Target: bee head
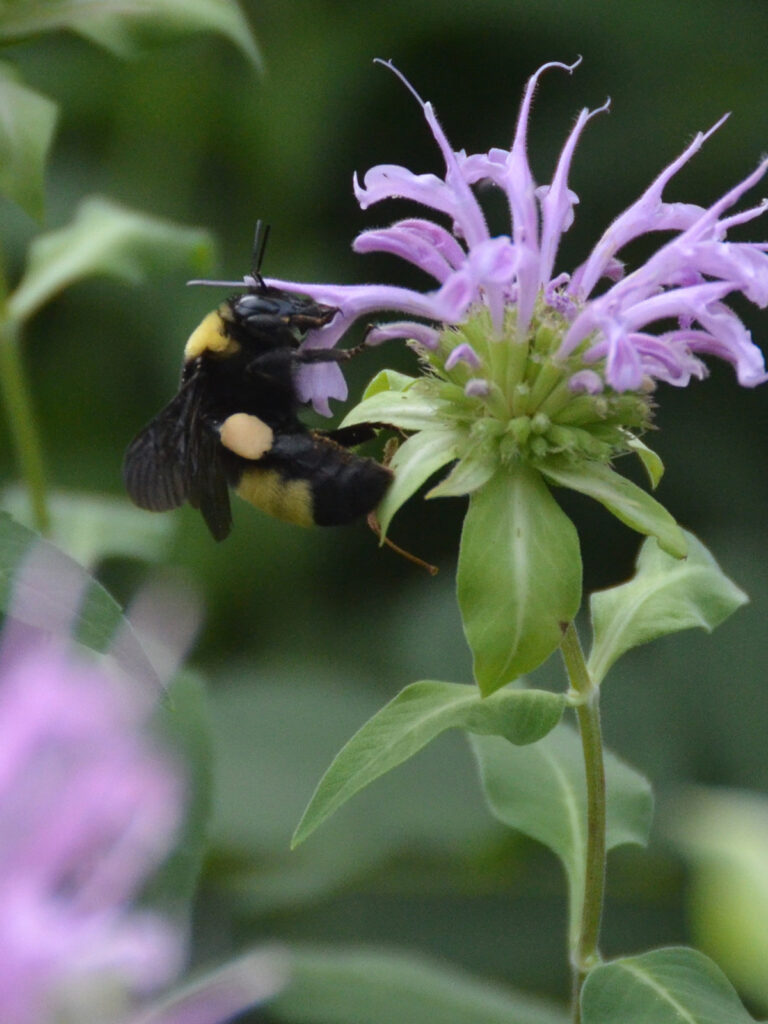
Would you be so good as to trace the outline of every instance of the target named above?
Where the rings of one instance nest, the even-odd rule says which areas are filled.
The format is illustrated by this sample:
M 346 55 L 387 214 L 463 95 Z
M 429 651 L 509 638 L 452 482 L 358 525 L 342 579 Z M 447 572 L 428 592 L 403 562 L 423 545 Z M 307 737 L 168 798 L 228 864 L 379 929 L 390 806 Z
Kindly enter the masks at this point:
M 298 341 L 307 331 L 327 325 L 337 312 L 337 308 L 320 304 L 309 298 L 281 290 L 259 282 L 256 286 L 245 293 L 235 296 L 228 301 L 228 308 L 231 315 L 231 323 L 249 335 L 256 336 L 263 340 L 265 335 L 274 334 L 275 338 L 283 337 L 287 328 Z

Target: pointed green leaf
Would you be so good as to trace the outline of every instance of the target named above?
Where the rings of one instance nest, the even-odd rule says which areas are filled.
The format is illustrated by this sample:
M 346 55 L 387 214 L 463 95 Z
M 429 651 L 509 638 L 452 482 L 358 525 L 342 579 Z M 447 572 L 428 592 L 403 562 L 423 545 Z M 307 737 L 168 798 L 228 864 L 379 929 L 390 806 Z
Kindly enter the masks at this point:
M 540 467 L 542 473 L 555 484 L 575 490 L 599 501 L 614 515 L 628 526 L 644 534 L 655 536 L 664 550 L 675 557 L 684 558 L 687 551 L 683 532 L 669 512 L 645 491 L 604 464 L 593 462 L 571 463 L 561 457 L 554 457 L 543 462 Z
M 353 795 L 379 777 L 411 757 L 444 731 L 454 728 L 462 728 L 477 734 L 503 736 L 515 745 L 535 742 L 556 726 L 565 704 L 562 695 L 540 690 L 503 690 L 483 700 L 476 687 L 440 681 L 421 681 L 408 686 L 362 727 L 340 751 L 321 780 L 295 832 L 292 846 L 297 845 Z
M 408 431 L 417 431 L 434 427 L 437 416 L 442 408 L 446 405 L 445 401 L 424 393 L 418 389 L 412 387 L 406 390 L 394 390 L 380 391 L 364 399 L 349 412 L 341 423 L 341 427 L 356 425 L 362 423 L 383 423 Z
M 746 1012 L 731 984 L 717 965 L 696 950 L 683 947 L 657 949 L 647 953 L 610 962 L 593 969 L 587 977 L 582 993 L 582 1024 L 703 1024 L 754 1024 L 753 1018 Z
M 711 631 L 748 600 L 747 596 L 724 574 L 713 557 L 695 536 L 685 532 L 689 555 L 682 561 L 663 552 L 653 537 L 645 541 L 638 556 L 635 576 L 629 582 L 592 595 L 590 602 L 594 639 L 588 665 L 593 681 L 600 683 L 614 662 L 629 649 L 670 633 L 696 627 Z
M 154 668 L 121 608 L 106 590 L 79 565 L 52 544 L 16 522 L 4 512 L 0 512 L 0 611 L 12 611 L 15 617 L 28 624 L 60 635 L 73 636 L 81 643 L 98 652 L 109 650 L 125 673 L 158 690 L 161 685 Z
M 414 384 L 418 378 L 413 377 L 391 369 L 384 369 L 374 376 L 367 386 L 362 396 L 364 400 L 382 392 L 393 391 L 401 392 L 406 390 Z
M 24 0 L 20 2 L 5 1 L 0 6 L 0 40 L 13 40 L 53 30 L 69 29 L 77 32 L 122 57 L 139 57 L 150 45 L 170 41 L 179 36 L 194 32 L 217 32 L 230 39 L 255 65 L 260 66 L 259 52 L 249 26 L 235 0 L 108 0 Z
M 132 283 L 138 283 L 151 273 L 167 273 L 177 268 L 205 269 L 211 261 L 212 243 L 209 235 L 202 230 L 180 226 L 151 216 L 133 212 L 104 199 L 91 198 L 81 203 L 72 222 L 68 226 L 39 236 L 30 246 L 26 271 L 16 290 L 8 299 L 8 311 L 11 318 L 21 322 L 30 317 L 56 293 L 84 277 L 95 275 L 108 275 Z
M 387 531 L 391 520 L 402 505 L 436 472 L 448 463 L 456 459 L 460 442 L 454 432 L 443 429 L 425 429 L 408 438 L 397 450 L 389 466 L 395 474 L 394 479 L 378 508 L 377 513 L 383 536 Z
M 430 490 L 426 496 L 429 499 L 442 497 L 461 496 L 474 492 L 488 482 L 498 467 L 496 460 L 482 459 L 472 454 L 462 457 L 452 469 L 446 478 Z
M 44 209 L 44 174 L 57 116 L 56 104 L 16 80 L 12 71 L 6 64 L 0 64 L 0 192 L 19 205 L 32 217 L 42 221 Z
M 538 472 L 525 463 L 515 463 L 499 473 L 472 495 L 463 528 L 459 558 L 457 588 L 464 629 L 473 657 L 475 678 L 485 696 L 542 663 L 561 644 L 563 624 L 573 620 L 581 600 L 581 562 L 577 531 L 555 501 Z
M 564 723 L 533 746 L 515 747 L 495 737 L 475 738 L 472 744 L 478 759 L 486 799 L 493 814 L 505 824 L 530 836 L 552 849 L 564 864 L 569 886 L 572 929 L 578 927 L 583 893 L 586 844 L 586 796 L 583 755 L 580 740 L 575 730 Z M 607 798 L 607 849 L 627 843 L 646 844 L 654 805 L 651 790 L 646 779 L 607 751 L 605 761 Z
M 456 969 L 412 953 L 404 954 L 372 950 L 300 950 L 292 954 L 289 985 L 269 1006 L 269 1016 L 293 1024 L 568 1024 L 566 1014 L 542 1001 L 505 989 Z
M 646 471 L 652 488 L 656 489 L 664 473 L 664 465 L 662 460 L 659 455 L 643 443 L 639 438 L 632 437 L 627 440 L 627 447 L 636 453 Z

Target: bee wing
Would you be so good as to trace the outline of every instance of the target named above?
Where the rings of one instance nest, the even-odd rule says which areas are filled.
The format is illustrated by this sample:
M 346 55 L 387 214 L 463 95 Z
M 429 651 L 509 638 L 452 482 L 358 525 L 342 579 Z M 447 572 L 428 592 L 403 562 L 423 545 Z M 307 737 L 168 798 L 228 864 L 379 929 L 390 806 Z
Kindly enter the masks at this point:
M 128 494 L 137 506 L 152 511 L 165 511 L 178 507 L 186 501 L 201 511 L 214 539 L 221 540 L 229 534 L 231 527 L 231 515 L 226 475 L 222 464 L 217 432 L 202 416 L 202 399 L 205 383 L 199 372 L 188 379 L 175 397 L 131 442 L 124 457 L 123 476 Z
M 188 449 L 188 491 L 187 498 L 191 506 L 199 509 L 214 539 L 218 541 L 225 539 L 231 531 L 232 521 L 228 484 L 221 456 L 221 447 L 218 434 L 211 426 L 198 422 L 192 433 L 191 442 Z

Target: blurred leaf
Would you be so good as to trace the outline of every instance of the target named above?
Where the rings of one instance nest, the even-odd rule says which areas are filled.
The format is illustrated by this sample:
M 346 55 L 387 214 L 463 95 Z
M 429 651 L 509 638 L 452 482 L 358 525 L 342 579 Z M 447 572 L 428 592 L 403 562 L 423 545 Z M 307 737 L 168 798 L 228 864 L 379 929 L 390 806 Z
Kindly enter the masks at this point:
M 53 30 L 71 29 L 122 57 L 137 57 L 152 43 L 173 41 L 176 37 L 195 32 L 217 32 L 230 39 L 258 67 L 262 61 L 249 26 L 235 0 L 22 0 L 1 0 L 0 5 L 0 40 L 14 40 Z
M 689 555 L 682 561 L 663 552 L 654 538 L 647 539 L 639 551 L 635 575 L 629 582 L 592 595 L 590 601 L 594 638 L 588 666 L 595 683 L 601 682 L 614 662 L 629 649 L 670 633 L 696 627 L 711 631 L 749 600 L 747 596 L 724 574 L 711 554 L 693 534 L 685 533 Z
M 166 554 L 174 529 L 173 521 L 168 517 L 151 516 L 129 504 L 126 500 L 95 494 L 55 491 L 47 495 L 51 521 L 51 540 L 84 567 L 90 568 L 103 558 L 116 556 L 139 559 L 150 563 L 159 562 Z M 2 506 L 24 525 L 31 526 L 29 504 L 24 489 L 13 485 L 2 492 Z
M 416 753 L 447 729 L 459 728 L 482 735 L 499 735 L 516 744 L 533 743 L 554 728 L 563 713 L 564 696 L 540 690 L 503 690 L 483 700 L 476 687 L 440 681 L 421 681 L 409 685 L 365 724 L 339 752 L 321 780 L 294 834 L 292 846 L 298 845 L 354 794 Z
M 457 457 L 458 449 L 457 436 L 453 431 L 442 429 L 426 429 L 416 433 L 399 446 L 390 464 L 395 477 L 378 508 L 377 512 L 383 536 L 385 535 L 392 518 L 399 509 L 434 473 Z
M 31 244 L 25 274 L 8 301 L 8 311 L 11 318 L 22 323 L 61 290 L 84 277 L 95 275 L 108 275 L 136 285 L 152 273 L 165 274 L 186 268 L 202 270 L 209 265 L 212 255 L 212 243 L 207 231 L 178 225 L 126 209 L 102 198 L 90 198 L 81 203 L 70 225 L 37 237 Z
M 768 1011 L 768 879 L 768 797 L 755 791 L 685 789 L 666 809 L 663 821 L 666 831 L 691 865 L 691 879 L 688 889 L 688 901 L 693 932 L 698 944 L 722 966 L 743 994 L 764 1012 Z
M 154 724 L 164 741 L 164 745 L 174 751 L 183 763 L 186 777 L 185 812 L 184 820 L 171 855 L 151 881 L 143 900 L 165 915 L 171 915 L 179 924 L 188 925 L 199 877 L 208 845 L 208 828 L 212 807 L 212 779 L 213 757 L 205 689 L 201 679 L 188 672 L 181 672 L 174 678 L 156 712 Z
M 295 1024 L 566 1024 L 566 1014 L 543 1002 L 499 987 L 423 957 L 375 950 L 335 951 L 307 951 L 294 953 L 289 985 L 269 1006 L 270 1016 Z
M 279 948 L 264 947 L 245 954 L 212 971 L 207 972 L 182 984 L 163 999 L 129 1019 L 125 1024 L 217 1024 L 222 1024 L 247 1009 L 260 1005 L 274 996 L 285 984 L 289 962 L 287 953 Z
M 554 484 L 575 490 L 597 500 L 622 522 L 640 533 L 655 536 L 663 549 L 675 557 L 684 558 L 687 551 L 683 532 L 669 512 L 645 491 L 607 466 L 600 463 L 580 462 L 574 465 L 562 458 L 553 457 L 541 463 L 541 472 Z
M 472 744 L 478 758 L 485 795 L 492 813 L 506 825 L 523 832 L 552 849 L 562 861 L 568 878 L 572 928 L 578 925 L 581 911 L 586 851 L 586 795 L 583 757 L 580 739 L 574 729 L 564 723 L 538 742 L 530 747 L 515 747 L 495 737 L 473 739 Z M 626 843 L 646 844 L 651 823 L 653 800 L 650 786 L 646 779 L 606 750 L 605 761 L 607 797 L 607 850 Z
M 636 453 L 646 471 L 651 487 L 654 489 L 658 486 L 664 473 L 664 465 L 662 460 L 659 455 L 647 446 L 637 437 L 629 437 L 626 442 L 628 448 Z
M 49 99 L 15 80 L 14 70 L 0 62 L 0 192 L 18 204 L 32 217 L 42 221 L 44 210 L 44 180 L 46 163 L 57 117 L 57 106 Z
M 577 533 L 570 519 L 562 512 L 537 471 L 521 462 L 508 467 L 472 495 L 463 528 L 459 558 L 457 588 L 465 633 L 473 654 L 475 678 L 485 696 L 541 664 L 562 642 L 562 625 L 571 621 L 579 607 L 581 596 L 581 560 Z
M 613 961 L 599 966 L 588 974 L 582 993 L 582 1024 L 696 1024 L 753 1024 L 753 1019 L 745 1010 L 731 984 L 716 964 L 697 951 L 683 947 L 671 947 Z
M 108 650 L 126 674 L 150 687 L 151 692 L 159 692 L 161 685 L 154 668 L 121 608 L 106 590 L 79 565 L 52 544 L 13 520 L 7 513 L 0 512 L 0 610 L 13 613 L 14 617 L 36 628 L 73 638 L 99 653 Z

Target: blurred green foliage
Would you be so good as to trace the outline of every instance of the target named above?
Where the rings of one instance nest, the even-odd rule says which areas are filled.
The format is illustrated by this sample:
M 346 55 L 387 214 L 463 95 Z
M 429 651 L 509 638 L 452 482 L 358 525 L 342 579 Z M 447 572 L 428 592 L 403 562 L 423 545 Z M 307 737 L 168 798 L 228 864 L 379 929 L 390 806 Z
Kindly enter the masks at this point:
M 263 75 L 226 39 L 203 34 L 153 48 L 127 64 L 73 34 L 57 33 L 4 48 L 26 85 L 60 104 L 46 188 L 46 230 L 66 225 L 80 199 L 97 192 L 136 210 L 212 231 L 220 242 L 220 275 L 236 279 L 249 269 L 253 225 L 259 216 L 273 225 L 265 273 L 299 280 L 424 282 L 387 257 L 353 258 L 349 246 L 354 233 L 402 214 L 389 204 L 364 215 L 353 202 L 351 175 L 379 162 L 403 163 L 413 170 L 440 170 L 439 156 L 414 101 L 372 57 L 392 58 L 436 109 L 453 145 L 472 151 L 508 143 L 524 79 L 544 61 L 585 57 L 577 73 L 545 77 L 537 96 L 530 142 L 533 171 L 545 181 L 577 109 L 612 98 L 612 112 L 593 121 L 576 155 L 571 184 L 582 200 L 557 265 L 564 270 L 578 263 L 606 225 L 692 137 L 730 109 L 734 115 L 672 185 L 670 198 L 708 203 L 751 169 L 768 146 L 767 6 L 747 0 L 653 2 L 553 0 L 408 1 L 264 0 L 242 4 L 264 56 Z M 323 942 L 389 944 L 449 958 L 484 975 L 554 996 L 566 993 L 564 884 L 554 859 L 528 840 L 506 836 L 484 811 L 468 753 L 458 737 L 448 737 L 366 793 L 294 854 L 287 852 L 291 834 L 321 772 L 353 731 L 406 683 L 422 677 L 469 682 L 471 667 L 452 591 L 456 546 L 464 502 L 454 499 L 409 505 L 393 520 L 392 538 L 442 568 L 435 581 L 383 549 L 365 528 L 305 532 L 236 506 L 233 537 L 217 546 L 192 510 L 176 512 L 159 561 L 181 568 L 204 597 L 207 619 L 192 662 L 210 675 L 219 772 L 214 841 L 195 927 L 201 961 L 260 936 Z M 766 393 L 741 391 L 728 371 L 718 367 L 708 381 L 659 393 L 658 434 L 651 441 L 667 466 L 659 497 L 710 549 L 753 602 L 712 637 L 689 632 L 638 650 L 621 662 L 604 702 L 606 742 L 666 793 L 681 781 L 768 789 L 765 610 L 768 603 L 767 553 Z M 121 454 L 132 435 L 174 394 L 184 340 L 221 292 L 189 288 L 176 267 L 139 287 L 89 278 L 54 300 L 31 323 L 24 354 L 54 486 L 121 497 Z M 603 950 L 614 955 L 663 942 L 689 942 L 681 897 L 682 861 L 658 840 L 650 856 L 621 850 L 611 868 Z M 580 527 L 588 592 L 629 576 L 639 538 L 593 504 L 569 494 L 562 502 Z M 21 278 L 26 248 L 40 229 L 31 217 L 1 202 L 4 260 L 11 283 Z M 370 351 L 349 369 L 352 396 L 384 365 L 413 370 L 408 353 L 392 347 Z M 127 599 L 148 571 L 122 555 L 102 563 L 101 578 L 120 599 Z M 5 422 L 0 424 L 1 482 L 16 480 Z M 767 315 L 743 310 L 758 342 L 766 333 Z M 537 683 L 563 688 L 555 662 L 537 673 Z M 502 230 L 502 209 L 488 212 Z

